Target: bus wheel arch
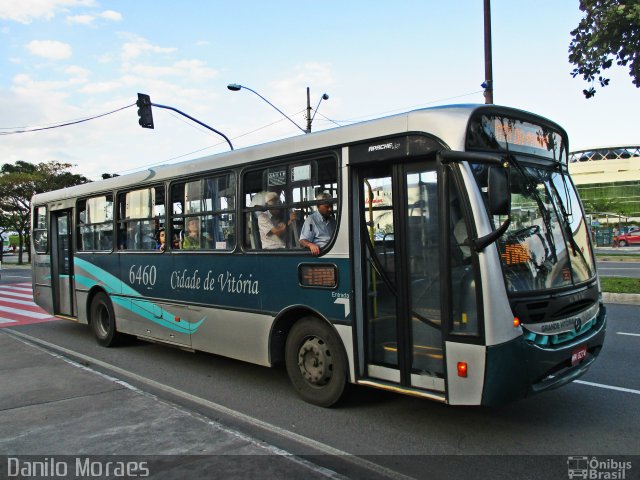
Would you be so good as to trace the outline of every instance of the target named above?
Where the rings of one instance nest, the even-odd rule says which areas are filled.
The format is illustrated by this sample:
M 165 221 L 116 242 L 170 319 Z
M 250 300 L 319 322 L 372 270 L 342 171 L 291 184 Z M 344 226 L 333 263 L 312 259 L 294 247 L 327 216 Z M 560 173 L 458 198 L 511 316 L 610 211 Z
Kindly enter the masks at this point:
M 89 294 L 88 301 L 89 323 L 98 344 L 105 347 L 112 347 L 117 345 L 121 339 L 122 335 L 117 331 L 116 324 L 116 319 L 113 305 L 107 293 L 101 289 L 95 289 Z
M 329 322 L 314 315 L 307 315 L 300 319 L 292 325 L 286 337 L 285 350 L 285 363 L 288 375 L 293 386 L 299 396 L 308 402 L 320 406 L 329 407 L 336 403 L 342 395 L 348 379 L 348 366 L 347 355 L 339 335 Z

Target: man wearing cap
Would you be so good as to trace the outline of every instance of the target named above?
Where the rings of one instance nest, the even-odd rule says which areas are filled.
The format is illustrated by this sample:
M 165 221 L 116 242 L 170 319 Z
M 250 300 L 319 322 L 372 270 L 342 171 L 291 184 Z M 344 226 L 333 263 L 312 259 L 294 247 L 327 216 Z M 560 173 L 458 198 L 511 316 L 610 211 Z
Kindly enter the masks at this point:
M 335 230 L 336 222 L 333 217 L 332 204 L 332 196 L 326 192 L 316 195 L 316 200 L 320 202 L 317 211 L 310 215 L 306 218 L 300 235 L 300 245 L 306 248 L 309 248 L 313 256 L 317 256 L 322 248 L 328 244 L 332 237 Z
M 286 247 L 285 235 L 287 230 L 287 226 L 297 219 L 295 213 L 292 213 L 286 224 L 282 219 L 283 209 L 279 208 L 280 203 L 280 199 L 278 194 L 274 192 L 267 192 L 265 196 L 265 205 L 268 209 L 258 217 L 258 224 L 261 242 L 263 249 L 278 249 Z

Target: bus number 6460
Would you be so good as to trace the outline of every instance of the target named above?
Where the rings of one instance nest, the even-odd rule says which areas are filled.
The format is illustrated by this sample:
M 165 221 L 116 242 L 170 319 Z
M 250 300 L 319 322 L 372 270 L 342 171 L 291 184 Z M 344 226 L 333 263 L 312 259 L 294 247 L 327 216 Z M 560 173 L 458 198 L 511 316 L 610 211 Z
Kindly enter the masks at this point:
M 151 286 L 155 285 L 157 275 L 155 266 L 136 266 L 135 264 L 130 267 L 129 273 L 129 282 L 132 284 L 137 284 L 147 286 Z

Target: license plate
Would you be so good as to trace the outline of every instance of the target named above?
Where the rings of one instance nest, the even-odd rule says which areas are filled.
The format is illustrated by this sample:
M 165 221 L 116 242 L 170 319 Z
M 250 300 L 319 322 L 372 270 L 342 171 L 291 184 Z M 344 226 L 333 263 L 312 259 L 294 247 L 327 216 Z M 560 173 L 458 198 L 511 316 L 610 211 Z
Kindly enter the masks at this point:
M 574 366 L 578 364 L 586 358 L 587 354 L 587 345 L 582 345 L 574 350 L 572 353 L 571 361 L 571 365 Z

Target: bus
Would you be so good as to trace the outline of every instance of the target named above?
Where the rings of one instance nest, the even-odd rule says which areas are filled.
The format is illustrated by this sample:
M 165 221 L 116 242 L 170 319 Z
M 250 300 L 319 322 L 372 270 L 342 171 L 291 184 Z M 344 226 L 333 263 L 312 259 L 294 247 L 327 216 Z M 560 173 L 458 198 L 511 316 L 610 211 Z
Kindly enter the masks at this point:
M 568 139 L 562 127 L 542 117 L 515 109 L 491 105 L 452 105 L 415 111 L 164 166 L 34 196 L 32 200 L 33 291 L 36 303 L 53 315 L 90 326 L 99 344 L 111 348 L 127 335 L 192 351 L 203 351 L 269 367 L 283 366 L 298 396 L 311 403 L 325 407 L 337 403 L 349 383 L 417 396 L 453 405 L 495 405 L 565 385 L 585 373 L 600 352 L 605 337 L 606 317 L 585 213 L 567 169 Z M 315 253 L 301 246 L 300 234 L 307 219 L 324 205 L 330 206 L 331 238 Z

